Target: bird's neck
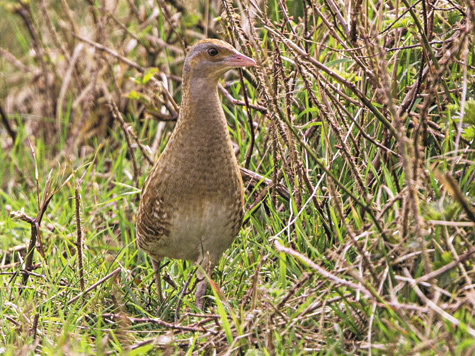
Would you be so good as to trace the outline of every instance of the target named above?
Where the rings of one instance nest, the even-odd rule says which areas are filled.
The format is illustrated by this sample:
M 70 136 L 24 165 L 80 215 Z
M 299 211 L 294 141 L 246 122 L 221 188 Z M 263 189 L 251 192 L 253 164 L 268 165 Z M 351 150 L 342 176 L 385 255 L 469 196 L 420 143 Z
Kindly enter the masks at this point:
M 179 120 L 184 120 L 191 123 L 191 121 L 202 121 L 201 124 L 213 124 L 209 120 L 213 120 L 217 119 L 216 115 L 220 116 L 219 119 L 223 116 L 220 102 L 217 90 L 217 81 L 206 78 L 195 78 L 191 76 L 185 76 L 183 84 L 181 111 Z
M 180 149 L 180 153 L 195 161 L 199 151 L 209 157 L 217 154 L 218 150 L 222 148 L 226 151 L 229 156 L 234 155 L 229 135 L 229 131 L 217 90 L 217 80 L 214 80 L 189 77 L 185 75 L 182 88 L 182 101 L 176 127 L 170 140 L 170 145 L 184 147 Z
M 224 170 L 223 177 L 226 176 L 226 172 L 236 172 L 237 163 L 230 138 L 229 131 L 217 90 L 217 81 L 203 80 L 196 78 L 188 78 L 184 77 L 182 89 L 182 101 L 178 121 L 164 153 L 164 160 L 169 159 L 176 168 L 187 172 L 187 178 L 194 180 L 199 178 L 209 167 L 213 167 L 212 171 Z

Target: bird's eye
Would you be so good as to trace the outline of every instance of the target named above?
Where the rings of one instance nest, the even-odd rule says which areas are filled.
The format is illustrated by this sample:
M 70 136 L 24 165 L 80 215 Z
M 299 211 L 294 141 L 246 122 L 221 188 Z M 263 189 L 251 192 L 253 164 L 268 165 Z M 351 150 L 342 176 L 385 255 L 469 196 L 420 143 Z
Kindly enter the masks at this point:
M 208 54 L 211 56 L 216 56 L 218 54 L 218 50 L 215 48 L 212 48 L 208 49 Z

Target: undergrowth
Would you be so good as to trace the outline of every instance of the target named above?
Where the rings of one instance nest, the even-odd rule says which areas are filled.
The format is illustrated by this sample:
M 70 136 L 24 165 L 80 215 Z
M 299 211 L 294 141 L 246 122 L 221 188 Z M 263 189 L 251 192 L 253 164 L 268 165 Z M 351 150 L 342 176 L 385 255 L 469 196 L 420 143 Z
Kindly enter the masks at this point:
M 331 355 L 475 355 L 475 234 L 475 172 L 474 168 L 475 108 L 474 40 L 475 6 L 471 1 L 364 2 L 304 1 L 216 1 L 185 3 L 179 1 L 35 2 L 1 0 L 0 49 L 1 86 L 0 217 L 0 354 L 103 355 L 116 354 Z M 184 261 L 167 260 L 163 273 L 164 304 L 157 301 L 150 258 L 135 248 L 135 214 L 143 182 L 154 161 L 166 145 L 179 111 L 182 66 L 187 47 L 203 37 L 222 38 L 258 62 L 256 67 L 230 72 L 221 83 L 223 105 L 242 171 L 246 192 L 246 220 L 236 242 L 227 250 L 211 278 L 217 287 L 209 291 L 204 312 L 194 307 L 195 267 Z

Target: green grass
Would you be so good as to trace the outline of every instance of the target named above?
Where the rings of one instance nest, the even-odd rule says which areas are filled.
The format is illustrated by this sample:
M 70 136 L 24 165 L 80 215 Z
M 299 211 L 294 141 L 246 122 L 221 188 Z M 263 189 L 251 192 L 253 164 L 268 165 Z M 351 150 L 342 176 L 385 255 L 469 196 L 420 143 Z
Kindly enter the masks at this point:
M 475 88 L 473 30 L 475 8 L 469 3 L 438 2 L 433 21 L 430 52 L 420 41 L 424 20 L 432 21 L 418 2 L 414 18 L 409 12 L 383 33 L 407 8 L 366 1 L 358 11 L 355 43 L 326 1 L 270 2 L 258 12 L 247 2 L 235 2 L 232 12 L 227 1 L 209 5 L 209 24 L 204 23 L 206 5 L 182 9 L 161 1 L 152 4 L 121 1 L 106 13 L 99 3 L 90 7 L 54 2 L 46 4 L 47 20 L 39 4 L 3 1 L 0 13 L 2 17 L 0 45 L 0 107 L 6 114 L 0 127 L 0 355 L 30 354 L 71 355 L 215 354 L 244 355 L 468 355 L 475 353 L 474 286 L 475 171 L 473 141 L 475 137 Z M 246 179 L 246 221 L 236 241 L 225 253 L 211 278 L 216 287 L 210 288 L 204 313 L 194 307 L 195 268 L 190 262 L 166 260 L 163 275 L 164 303 L 157 300 L 150 258 L 135 248 L 135 215 L 143 182 L 151 167 L 143 152 L 155 160 L 164 148 L 175 123 L 155 121 L 152 117 L 177 114 L 164 90 L 179 104 L 184 42 L 189 46 L 207 32 L 208 36 L 226 39 L 258 62 L 258 67 L 244 70 L 244 87 L 250 103 L 262 109 L 247 109 L 222 98 L 233 141 L 238 145 L 238 161 L 244 166 L 251 141 L 250 113 L 254 127 L 255 141 L 248 168 L 276 184 Z M 44 256 L 37 242 L 27 283 L 23 280 L 32 226 L 26 219 L 36 217 L 43 198 L 54 192 L 39 227 Z M 86 290 L 114 272 L 84 295 L 80 295 L 77 206 L 82 230 L 84 283 Z M 221 82 L 233 98 L 244 102 L 244 92 L 236 70 Z M 414 100 L 410 94 L 434 52 L 441 71 L 427 70 Z M 101 45 L 137 64 L 140 70 L 101 49 Z M 85 44 L 71 35 L 75 31 L 100 45 Z M 190 283 L 177 311 L 178 300 L 186 282 Z M 81 42 L 84 46 L 74 63 L 73 52 Z M 343 21 L 353 18 L 346 8 L 341 8 Z M 111 105 L 117 106 L 125 125 L 117 119 Z M 251 22 L 244 9 L 253 10 Z M 472 31 L 459 31 L 469 24 Z M 44 55 L 33 55 L 40 47 Z M 39 34 L 36 40 L 28 28 Z M 76 186 L 81 199 L 75 200 Z M 463 126 L 458 130 L 463 110 Z

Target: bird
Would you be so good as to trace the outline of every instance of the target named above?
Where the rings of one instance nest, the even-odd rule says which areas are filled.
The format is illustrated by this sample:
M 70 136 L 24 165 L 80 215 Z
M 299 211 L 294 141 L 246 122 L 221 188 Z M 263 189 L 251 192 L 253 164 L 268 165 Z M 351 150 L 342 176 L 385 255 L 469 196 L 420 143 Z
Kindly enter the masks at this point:
M 206 272 L 211 273 L 224 252 L 233 242 L 241 228 L 244 212 L 244 190 L 238 162 L 235 155 L 226 120 L 218 93 L 218 80 L 228 71 L 234 68 L 253 66 L 257 64 L 253 59 L 242 54 L 225 41 L 214 39 L 205 39 L 197 42 L 189 49 L 184 62 L 182 88 L 182 100 L 176 125 L 164 150 L 154 164 L 143 185 L 136 220 L 136 243 L 138 248 L 144 251 L 151 257 L 155 275 L 155 282 L 159 299 L 163 301 L 160 276 L 160 263 L 164 258 L 188 260 L 202 267 L 197 270 L 198 283 L 195 298 L 195 305 L 202 310 L 207 285 Z

